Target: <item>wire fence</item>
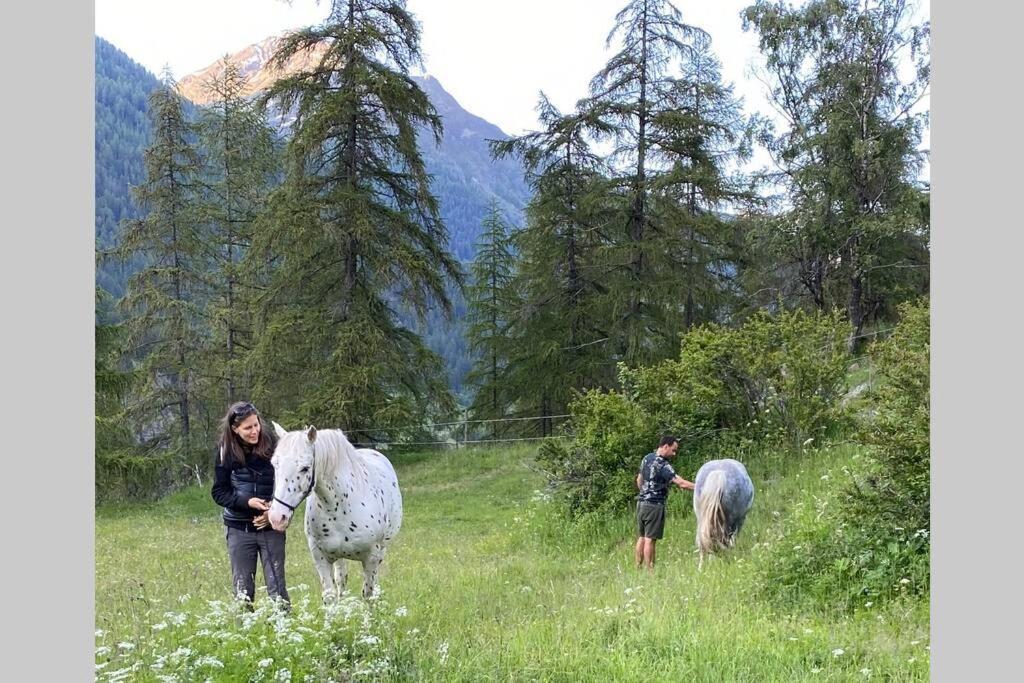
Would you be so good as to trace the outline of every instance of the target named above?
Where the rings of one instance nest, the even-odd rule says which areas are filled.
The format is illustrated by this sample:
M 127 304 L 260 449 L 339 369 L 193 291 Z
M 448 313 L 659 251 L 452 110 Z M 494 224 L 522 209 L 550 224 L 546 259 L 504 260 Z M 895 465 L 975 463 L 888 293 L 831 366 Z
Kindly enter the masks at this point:
M 442 448 L 459 449 L 472 445 L 505 443 L 536 442 L 571 438 L 571 434 L 555 433 L 555 427 L 563 425 L 571 418 L 571 414 L 508 417 L 485 419 L 463 419 L 396 426 L 379 426 L 348 429 L 348 433 L 361 435 L 360 444 L 379 449 L 431 446 Z M 848 370 L 859 366 L 868 371 L 865 386 L 852 387 L 855 394 L 865 389 L 872 390 L 875 385 L 875 371 L 869 355 L 863 354 L 849 358 Z M 884 335 L 896 328 L 888 328 L 855 335 L 855 339 Z M 680 435 L 680 440 L 696 440 L 723 429 L 717 429 L 705 433 Z M 832 347 L 830 343 L 819 350 L 825 351 Z
M 411 446 L 430 446 L 459 449 L 471 445 L 495 443 L 533 442 L 568 438 L 564 434 L 556 433 L 556 428 L 572 417 L 569 413 L 556 415 L 524 416 L 487 419 L 469 419 L 405 425 L 396 427 L 380 427 L 349 429 L 347 433 L 361 436 L 359 444 L 381 449 L 401 448 Z

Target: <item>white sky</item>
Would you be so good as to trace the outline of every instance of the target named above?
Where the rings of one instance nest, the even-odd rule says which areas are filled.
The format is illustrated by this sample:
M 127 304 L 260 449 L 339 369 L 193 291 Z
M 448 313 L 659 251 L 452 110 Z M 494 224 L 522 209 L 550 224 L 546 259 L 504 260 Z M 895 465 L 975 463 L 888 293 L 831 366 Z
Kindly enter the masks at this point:
M 610 56 L 604 45 L 616 13 L 626 4 L 625 0 L 408 0 L 407 7 L 421 23 L 421 44 L 427 73 L 437 78 L 464 108 L 496 125 L 511 136 L 539 128 L 535 110 L 540 89 L 563 111 L 571 110 L 577 100 L 586 95 L 589 82 Z M 223 56 L 287 29 L 319 23 L 330 8 L 327 0 L 198 0 L 95 0 L 95 32 L 157 75 L 166 64 L 177 79 L 204 68 Z M 747 112 L 770 113 L 762 84 L 750 75 L 749 65 L 760 61 L 755 34 L 743 32 L 739 13 L 753 0 L 674 0 L 685 21 L 708 31 L 725 80 L 734 84 Z M 928 0 L 922 0 L 919 15 L 928 16 Z
M 624 0 L 408 0 L 407 7 L 421 23 L 425 71 L 437 78 L 465 109 L 499 126 L 505 133 L 518 134 L 538 127 L 535 109 L 540 89 L 561 109 L 570 110 L 578 99 L 585 96 L 590 79 L 610 56 L 603 43 Z M 167 64 L 177 79 L 207 66 L 223 56 L 286 29 L 317 23 L 326 15 L 329 3 L 310 0 L 293 0 L 290 5 L 282 0 L 95 0 L 96 33 L 156 74 Z M 739 12 L 750 0 L 675 0 L 685 20 L 710 32 L 726 80 L 733 81 L 749 105 L 764 106 L 759 84 L 743 76 L 746 65 L 756 53 L 756 36 L 742 31 Z

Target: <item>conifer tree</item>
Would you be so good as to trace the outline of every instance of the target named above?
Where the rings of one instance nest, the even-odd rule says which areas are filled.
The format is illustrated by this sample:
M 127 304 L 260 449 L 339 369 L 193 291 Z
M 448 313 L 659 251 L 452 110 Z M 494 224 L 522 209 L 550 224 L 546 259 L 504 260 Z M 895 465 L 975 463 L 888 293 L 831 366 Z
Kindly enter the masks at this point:
M 211 104 L 203 108 L 198 128 L 200 144 L 204 152 L 204 199 L 200 206 L 201 217 L 209 234 L 212 263 L 207 314 L 211 337 L 205 372 L 212 411 L 216 413 L 229 403 L 249 396 L 252 383 L 246 360 L 252 347 L 252 314 L 258 286 L 250 259 L 246 259 L 257 219 L 263 210 L 275 176 L 279 171 L 275 135 L 266 122 L 263 109 L 254 99 L 245 97 L 247 79 L 241 75 L 239 66 L 225 57 L 218 72 L 204 84 L 211 97 Z
M 146 265 L 128 280 L 124 297 L 118 303 L 125 320 L 123 326 L 130 357 L 137 362 L 140 382 L 133 391 L 129 412 L 136 420 L 138 436 L 146 446 L 161 448 L 177 463 L 197 472 L 208 460 L 196 451 L 207 446 L 192 434 L 197 395 L 196 366 L 204 335 L 199 301 L 206 278 L 206 242 L 197 213 L 199 157 L 191 140 L 194 133 L 183 112 L 183 101 L 170 74 L 165 71 L 161 85 L 150 97 L 149 110 L 153 123 L 153 143 L 144 151 L 145 181 L 133 190 L 134 199 L 142 211 L 142 218 L 124 221 L 120 241 L 110 253 L 123 260 L 141 255 Z
M 513 351 L 510 330 L 519 307 L 513 281 L 515 261 L 509 227 L 496 202 L 492 201 L 482 226 L 483 230 L 476 244 L 476 255 L 470 267 L 471 279 L 466 292 L 467 314 L 467 334 L 470 351 L 477 356 L 472 368 L 466 377 L 466 383 L 476 388 L 468 413 L 471 420 L 493 420 L 506 416 L 509 405 L 516 400 L 509 383 L 509 359 Z M 498 423 L 491 422 L 489 430 L 493 438 L 500 431 Z
M 372 436 L 360 428 L 421 420 L 433 410 L 444 414 L 455 407 L 440 361 L 413 331 L 399 325 L 395 308 L 406 305 L 423 320 L 432 305 L 450 312 L 446 285 L 463 283 L 461 269 L 447 249 L 448 236 L 429 183 L 416 138 L 421 125 L 440 140 L 443 125 L 431 102 L 408 74 L 409 66 L 420 62 L 419 28 L 401 1 L 334 0 L 325 23 L 285 36 L 272 62 L 279 67 L 301 52 L 323 45 L 323 55 L 313 66 L 277 81 L 264 98 L 296 116 L 285 155 L 285 184 L 271 196 L 267 226 L 256 240 L 260 254 L 276 259 L 263 305 L 264 317 L 256 347 L 257 393 L 300 420 L 343 426 L 358 440 Z
M 664 136 L 659 118 L 671 97 L 680 61 L 709 40 L 705 31 L 682 21 L 680 12 L 669 0 L 632 0 L 616 15 L 615 24 L 607 39 L 609 47 L 620 37 L 620 49 L 591 81 L 589 98 L 582 107 L 603 117 L 612 131 L 612 161 L 618 167 L 616 196 L 619 201 L 622 227 L 614 238 L 609 260 L 613 268 L 609 281 L 615 298 L 614 321 L 615 344 L 619 359 L 634 364 L 674 354 L 679 326 L 676 310 L 680 296 L 679 277 L 663 260 L 672 253 L 663 241 L 676 227 L 668 223 L 663 208 L 652 193 L 656 182 L 671 161 L 658 142 Z
M 608 185 L 603 162 L 592 149 L 588 137 L 595 131 L 609 132 L 602 120 L 582 112 L 562 115 L 542 93 L 537 111 L 544 129 L 491 144 L 495 157 L 514 155 L 520 157 L 535 195 L 527 207 L 527 225 L 514 237 L 518 253 L 516 287 L 522 298 L 522 310 L 513 318 L 512 333 L 516 353 L 510 378 L 521 401 L 519 411 L 547 417 L 565 410 L 573 390 L 608 385 L 613 364 L 607 358 L 608 314 L 603 308 L 605 289 L 599 281 L 598 251 L 607 241 Z M 541 432 L 549 434 L 551 425 L 546 421 Z

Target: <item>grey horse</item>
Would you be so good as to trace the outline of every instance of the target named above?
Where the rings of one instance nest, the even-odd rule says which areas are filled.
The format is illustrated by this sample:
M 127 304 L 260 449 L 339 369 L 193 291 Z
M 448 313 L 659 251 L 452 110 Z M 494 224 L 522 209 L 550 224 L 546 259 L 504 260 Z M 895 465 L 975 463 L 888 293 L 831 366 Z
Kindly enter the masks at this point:
M 736 536 L 742 527 L 746 516 L 752 505 L 754 494 L 753 484 L 743 464 L 734 459 L 719 459 L 707 462 L 699 470 L 696 477 L 693 505 L 697 520 L 696 543 L 700 555 L 698 570 L 702 569 L 705 555 L 733 546 Z

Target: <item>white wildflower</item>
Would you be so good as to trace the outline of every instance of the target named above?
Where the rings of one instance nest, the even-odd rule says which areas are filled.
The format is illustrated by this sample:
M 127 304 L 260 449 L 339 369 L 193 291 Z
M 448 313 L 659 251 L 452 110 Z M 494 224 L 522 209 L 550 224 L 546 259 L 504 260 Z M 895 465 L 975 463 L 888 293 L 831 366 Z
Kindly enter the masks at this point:
M 100 670 L 108 666 L 109 662 L 104 662 L 102 663 L 94 665 L 96 670 Z
M 829 475 L 827 474 L 820 476 L 820 479 L 824 481 L 829 479 Z
M 395 616 L 399 617 L 403 617 L 407 616 L 408 612 L 406 606 L 400 606 L 394 612 Z
M 809 628 L 806 628 L 803 630 L 804 634 L 812 634 L 813 632 L 813 630 Z
M 184 594 L 186 595 L 179 596 L 178 601 L 182 604 L 183 604 L 192 598 L 190 594 Z
M 842 656 L 845 652 L 845 650 L 841 648 L 837 648 L 833 650 L 832 649 L 832 654 L 835 658 L 836 657 Z
M 151 625 L 151 630 L 158 631 L 166 629 L 168 625 L 165 621 Z
M 910 583 L 910 580 L 906 578 L 901 578 L 899 582 L 900 584 L 905 585 Z
M 814 441 L 814 437 L 810 437 L 804 441 L 802 445 L 804 446 L 808 446 L 810 444 Z
M 860 673 L 866 677 L 870 676 L 871 672 L 871 669 L 867 668 L 862 668 L 861 670 L 860 668 Z
M 441 664 L 445 664 L 448 660 L 448 656 L 449 643 L 446 641 L 442 641 L 439 645 L 437 649 L 440 658 Z
M 414 636 L 420 633 L 420 629 L 419 629 L 415 627 L 414 628 L 409 631 L 408 630 L 408 635 L 413 636 Z
M 868 608 L 870 608 L 873 604 L 873 602 L 871 601 L 867 601 L 864 606 Z
M 102 656 L 108 654 L 111 650 L 110 646 L 102 646 L 97 648 L 95 652 L 96 656 Z
M 821 668 L 817 667 L 811 669 L 811 673 L 816 674 L 821 672 L 822 670 Z
M 282 683 L 287 683 L 291 681 L 291 671 L 288 669 L 281 669 L 277 671 L 275 677 L 275 681 Z
M 164 617 L 174 625 L 179 626 L 183 625 L 187 620 L 187 615 L 183 613 L 165 612 Z
M 264 658 L 257 663 L 260 668 L 266 668 L 270 666 L 273 662 L 273 658 Z
M 121 649 L 130 651 L 136 647 L 134 643 L 128 642 L 121 642 L 116 646 Z
M 196 666 L 210 666 L 218 668 L 223 668 L 224 664 L 220 660 L 215 657 L 207 655 L 199 658 L 195 661 Z
M 914 646 L 918 645 L 920 642 L 920 640 L 915 640 L 910 642 L 911 645 Z
M 375 645 L 379 644 L 380 640 L 377 636 L 370 634 L 364 634 L 356 641 L 358 644 Z
M 95 637 L 100 638 L 104 637 L 106 635 L 106 631 L 104 630 L 96 630 L 95 633 Z

